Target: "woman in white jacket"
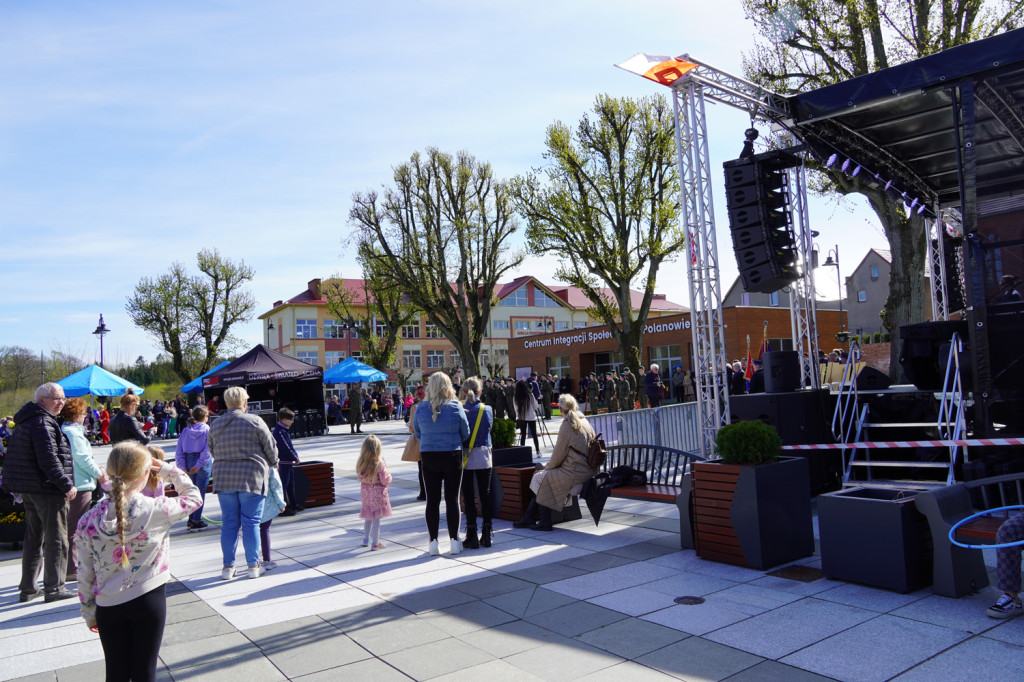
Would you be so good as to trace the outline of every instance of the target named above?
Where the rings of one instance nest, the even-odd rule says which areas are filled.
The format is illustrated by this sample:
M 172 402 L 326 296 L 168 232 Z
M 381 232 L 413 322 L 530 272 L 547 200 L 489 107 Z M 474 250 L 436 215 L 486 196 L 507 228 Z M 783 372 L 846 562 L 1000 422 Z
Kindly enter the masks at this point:
M 78 586 L 82 615 L 89 629 L 99 633 L 106 663 L 106 680 L 153 680 L 155 671 L 166 618 L 165 584 L 169 579 L 169 530 L 171 525 L 185 518 L 202 504 L 199 491 L 186 474 L 169 463 L 152 458 L 145 447 L 133 441 L 125 441 L 114 446 L 107 463 L 107 472 L 111 480 L 111 493 L 82 517 L 76 537 L 79 560 Z M 140 494 L 152 470 L 162 481 L 174 484 L 178 497 L 151 498 Z

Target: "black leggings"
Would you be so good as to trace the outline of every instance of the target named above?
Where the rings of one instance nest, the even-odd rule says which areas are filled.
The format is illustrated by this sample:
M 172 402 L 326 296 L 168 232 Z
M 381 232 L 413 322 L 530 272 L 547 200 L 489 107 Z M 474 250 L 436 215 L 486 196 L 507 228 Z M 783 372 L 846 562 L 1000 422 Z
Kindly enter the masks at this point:
M 464 508 L 467 521 L 467 527 L 475 527 L 477 518 L 476 497 L 475 491 L 478 491 L 483 521 L 484 525 L 491 525 L 493 508 L 491 494 L 492 468 L 465 471 L 463 488 Z
M 114 606 L 96 606 L 96 618 L 106 664 L 106 682 L 118 682 L 130 680 L 134 682 L 154 682 L 156 675 L 156 665 L 166 621 L 166 599 L 165 586 L 161 585 L 147 593 L 130 601 Z
M 426 495 L 425 518 L 431 542 L 437 539 L 439 530 L 441 493 L 443 484 L 444 492 L 446 521 L 450 538 L 458 539 L 461 515 L 459 511 L 459 500 L 462 472 L 462 451 L 446 452 L 421 452 L 421 460 L 423 464 L 423 478 Z
M 528 430 L 533 439 L 536 451 L 535 450 L 535 455 L 540 455 L 540 448 L 537 431 L 536 421 L 519 420 L 518 425 L 520 432 L 520 446 L 526 445 L 527 431 Z

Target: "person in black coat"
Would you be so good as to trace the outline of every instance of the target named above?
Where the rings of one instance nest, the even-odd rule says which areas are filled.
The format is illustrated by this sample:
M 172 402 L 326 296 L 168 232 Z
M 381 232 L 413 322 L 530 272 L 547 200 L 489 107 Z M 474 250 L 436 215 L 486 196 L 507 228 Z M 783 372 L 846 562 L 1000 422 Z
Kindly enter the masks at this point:
M 731 381 L 729 388 L 730 395 L 742 395 L 747 393 L 747 388 L 745 374 L 741 364 L 738 361 L 733 363 L 733 371 Z
M 150 438 L 146 436 L 134 415 L 138 407 L 139 397 L 133 394 L 125 394 L 120 398 L 121 411 L 110 422 L 110 437 L 112 445 L 127 440 L 134 440 L 145 446 L 150 442 Z
M 67 527 L 68 502 L 76 498 L 71 447 L 56 418 L 65 402 L 64 389 L 57 383 L 45 383 L 36 390 L 34 402 L 26 403 L 15 415 L 16 427 L 9 441 L 3 468 L 3 484 L 6 491 L 21 494 L 24 503 L 26 528 L 23 549 L 19 602 L 26 602 L 44 595 L 46 602 L 76 598 L 78 594 L 64 588 L 69 550 Z M 41 565 L 43 572 L 43 590 L 38 590 L 37 581 Z

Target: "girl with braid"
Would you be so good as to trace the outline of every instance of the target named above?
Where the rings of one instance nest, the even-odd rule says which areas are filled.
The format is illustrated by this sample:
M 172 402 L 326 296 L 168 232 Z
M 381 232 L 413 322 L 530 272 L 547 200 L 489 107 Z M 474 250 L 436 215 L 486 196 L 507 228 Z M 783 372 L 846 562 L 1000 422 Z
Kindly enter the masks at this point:
M 107 473 L 110 479 L 110 494 L 83 516 L 75 538 L 79 558 L 78 585 L 82 616 L 90 630 L 99 634 L 105 657 L 107 680 L 153 680 L 166 617 L 165 583 L 170 579 L 168 533 L 172 524 L 184 519 L 203 504 L 199 490 L 187 475 L 169 463 L 153 458 L 147 448 L 133 441 L 124 441 L 114 446 L 107 462 Z M 142 494 L 151 473 L 174 485 L 178 497 L 147 497 Z

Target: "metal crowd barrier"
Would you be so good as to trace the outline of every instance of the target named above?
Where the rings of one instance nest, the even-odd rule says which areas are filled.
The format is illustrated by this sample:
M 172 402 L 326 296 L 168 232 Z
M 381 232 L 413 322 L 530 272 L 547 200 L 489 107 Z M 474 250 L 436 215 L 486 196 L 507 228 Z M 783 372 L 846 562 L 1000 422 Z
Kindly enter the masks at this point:
M 596 432 L 603 433 L 603 437 L 607 445 L 622 445 L 647 444 L 668 447 L 690 452 L 699 452 L 701 434 L 696 402 L 688 402 L 669 405 L 657 408 L 652 408 L 589 416 L 588 420 Z

